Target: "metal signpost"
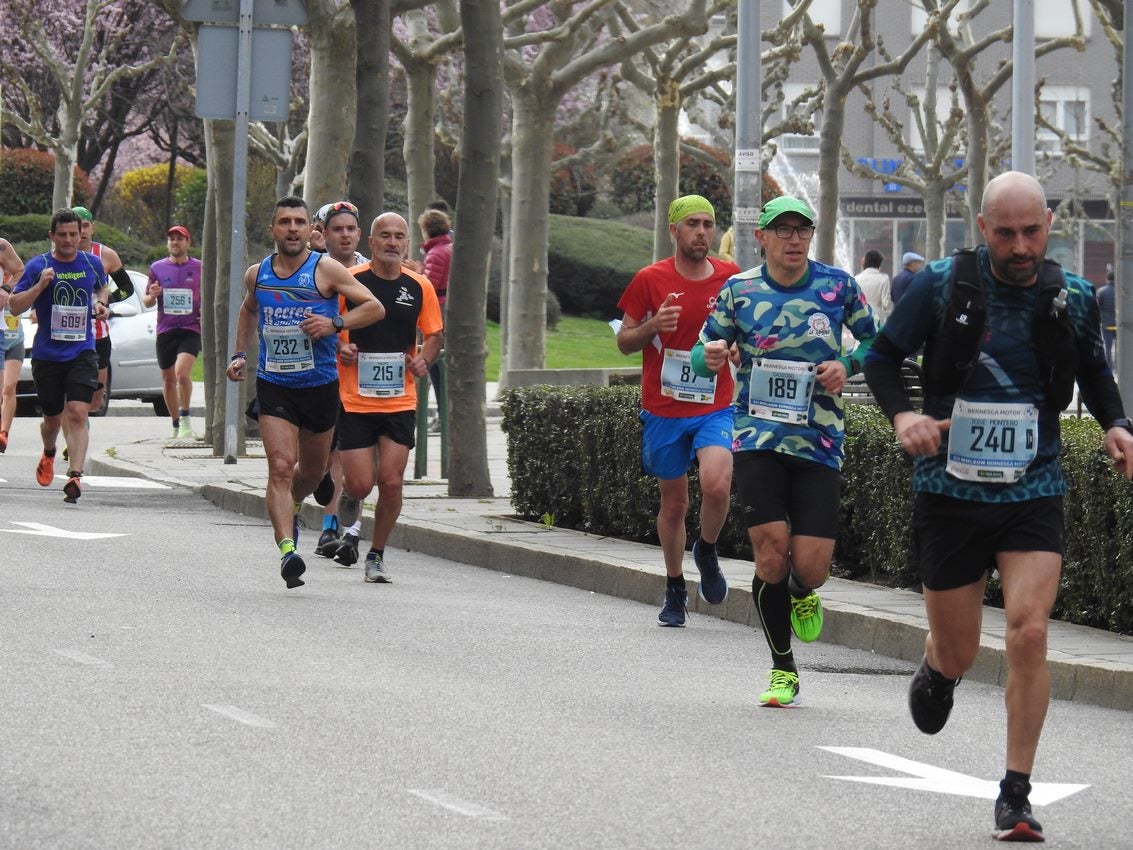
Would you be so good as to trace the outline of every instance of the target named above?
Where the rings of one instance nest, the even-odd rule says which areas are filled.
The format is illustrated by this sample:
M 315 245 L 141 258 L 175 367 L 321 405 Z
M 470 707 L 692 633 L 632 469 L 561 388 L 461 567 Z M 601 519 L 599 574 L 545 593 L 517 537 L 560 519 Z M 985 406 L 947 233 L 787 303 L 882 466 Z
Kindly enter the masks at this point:
M 246 252 L 245 213 L 249 120 L 283 121 L 288 115 L 291 68 L 291 30 L 276 28 L 303 25 L 308 19 L 302 0 L 185 0 L 181 13 L 184 20 L 204 22 L 198 34 L 197 89 L 196 115 L 203 118 L 235 119 L 233 178 L 231 201 L 232 227 L 228 316 L 228 341 L 234 341 L 243 294 L 243 268 Z M 228 381 L 225 394 L 224 463 L 236 463 L 239 405 L 239 385 Z

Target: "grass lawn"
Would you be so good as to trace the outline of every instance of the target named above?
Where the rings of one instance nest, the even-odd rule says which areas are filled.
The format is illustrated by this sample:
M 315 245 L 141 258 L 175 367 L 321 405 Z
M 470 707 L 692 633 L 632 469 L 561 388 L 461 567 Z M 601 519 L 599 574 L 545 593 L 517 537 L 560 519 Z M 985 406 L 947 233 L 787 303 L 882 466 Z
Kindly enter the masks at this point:
M 641 366 L 641 353 L 626 357 L 617 350 L 614 333 L 606 322 L 600 319 L 563 316 L 557 327 L 546 334 L 545 368 L 599 368 Z M 487 339 L 489 350 L 486 371 L 487 381 L 497 381 L 499 373 L 499 325 L 494 322 L 487 322 Z M 199 358 L 194 367 L 192 377 L 194 381 L 203 381 L 203 366 Z

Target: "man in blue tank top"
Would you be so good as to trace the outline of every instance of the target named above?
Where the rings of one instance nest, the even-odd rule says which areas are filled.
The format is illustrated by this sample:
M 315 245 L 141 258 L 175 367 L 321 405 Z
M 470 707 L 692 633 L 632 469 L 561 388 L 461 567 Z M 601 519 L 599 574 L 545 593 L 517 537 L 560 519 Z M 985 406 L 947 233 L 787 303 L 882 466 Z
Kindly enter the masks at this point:
M 340 330 L 367 326 L 385 317 L 384 306 L 336 260 L 308 249 L 311 227 L 308 207 L 301 198 L 287 196 L 277 202 L 269 229 L 277 251 L 245 272 L 246 292 L 238 320 L 234 352 L 227 370 L 229 380 L 245 380 L 246 346 L 258 327 L 260 341 L 256 380 L 260 430 L 270 471 L 265 499 L 281 559 L 280 573 L 288 588 L 301 587 L 305 564 L 297 552 L 298 518 L 303 499 L 312 492 L 325 474 L 338 408 L 337 335 Z M 339 296 L 345 296 L 358 307 L 340 316 Z

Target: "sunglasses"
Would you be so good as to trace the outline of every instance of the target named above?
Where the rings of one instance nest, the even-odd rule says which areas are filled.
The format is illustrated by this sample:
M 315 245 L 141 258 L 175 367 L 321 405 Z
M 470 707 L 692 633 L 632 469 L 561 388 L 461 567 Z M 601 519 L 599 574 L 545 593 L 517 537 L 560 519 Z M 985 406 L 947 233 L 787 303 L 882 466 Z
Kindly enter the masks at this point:
M 352 214 L 357 218 L 359 215 L 358 207 L 349 201 L 340 201 L 325 205 L 319 209 L 314 219 L 319 222 L 324 222 L 332 216 L 341 212 L 347 212 Z

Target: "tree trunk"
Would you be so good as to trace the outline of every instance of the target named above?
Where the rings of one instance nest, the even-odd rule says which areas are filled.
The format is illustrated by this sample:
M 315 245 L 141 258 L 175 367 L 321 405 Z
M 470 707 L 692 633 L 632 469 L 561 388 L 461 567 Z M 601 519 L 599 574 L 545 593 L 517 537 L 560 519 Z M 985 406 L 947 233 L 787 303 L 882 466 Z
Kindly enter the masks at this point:
M 945 196 L 952 183 L 936 180 L 926 181 L 923 197 L 926 223 L 926 233 L 925 254 L 929 260 L 944 256 L 945 244 L 945 227 L 946 215 Z
M 511 213 L 511 202 L 510 179 L 504 176 L 510 173 L 510 155 L 502 155 L 501 160 L 501 180 L 498 201 L 501 218 L 502 243 L 500 252 L 499 329 L 500 348 L 499 353 L 499 373 L 497 377 L 498 392 L 501 393 L 509 387 L 507 362 L 508 344 L 507 328 L 509 279 L 510 275 Z
M 357 111 L 355 117 L 353 147 L 350 162 L 348 197 L 359 207 L 362 231 L 368 235 L 370 222 L 384 210 L 384 158 L 389 106 L 388 85 L 390 38 L 390 0 L 350 0 L 355 14 L 357 41 L 356 64 Z
M 835 265 L 836 245 L 840 195 L 839 186 L 841 155 L 841 146 L 845 120 L 845 102 L 846 92 L 838 86 L 831 86 L 823 102 L 823 116 L 820 133 L 818 173 L 819 193 L 818 209 L 814 210 L 817 217 L 814 254 L 819 262 Z
M 459 270 L 460 280 L 451 288 L 446 312 L 447 402 L 449 411 L 460 410 L 460 416 L 448 416 L 450 445 L 448 480 L 450 497 L 491 497 L 493 492 L 487 458 L 485 409 L 486 317 L 487 286 L 497 199 L 502 127 L 502 31 L 500 7 L 496 0 L 461 0 L 465 55 L 464 122 L 462 137 L 463 156 L 458 185 L 458 197 L 452 267 Z
M 512 91 L 512 169 L 511 228 L 508 288 L 508 344 L 507 369 L 543 368 L 545 350 L 549 190 L 548 176 L 552 159 L 553 116 L 558 102 L 545 92 L 525 89 Z
M 404 123 L 404 135 L 403 152 L 407 176 L 408 209 L 405 216 L 410 225 L 410 258 L 419 259 L 422 241 L 420 229 L 416 224 L 416 219 L 435 196 L 435 169 L 434 132 L 436 68 L 432 61 L 416 60 L 405 64 L 407 83 L 407 111 Z
M 235 128 L 232 120 L 215 120 L 208 122 L 208 136 L 211 143 L 208 150 L 209 177 L 214 187 L 215 233 L 216 237 L 212 252 L 215 259 L 215 281 L 212 297 L 214 344 L 212 351 L 217 367 L 213 380 L 213 424 L 222 427 L 226 416 L 226 398 L 227 378 L 220 364 L 227 364 L 231 350 L 228 328 L 229 306 L 231 286 L 232 208 L 232 190 L 234 171 Z M 224 452 L 224 439 L 213 439 L 213 457 L 221 457 Z M 252 347 L 247 350 L 249 363 L 255 363 Z M 242 443 L 243 428 L 237 429 Z M 242 426 L 242 417 L 237 419 Z
M 679 121 L 681 102 L 678 83 L 670 79 L 658 82 L 656 100 L 656 125 L 654 131 L 655 203 L 653 258 L 655 262 L 672 255 L 673 245 L 668 226 L 668 209 L 671 202 L 679 195 L 680 157 Z
M 326 203 L 342 199 L 346 196 L 346 175 L 351 153 L 352 135 L 343 129 L 354 127 L 357 108 L 355 97 L 355 31 L 352 11 L 345 14 L 316 15 L 312 9 L 309 30 L 311 57 L 310 88 L 311 93 L 308 120 L 309 131 L 303 197 L 314 210 Z

